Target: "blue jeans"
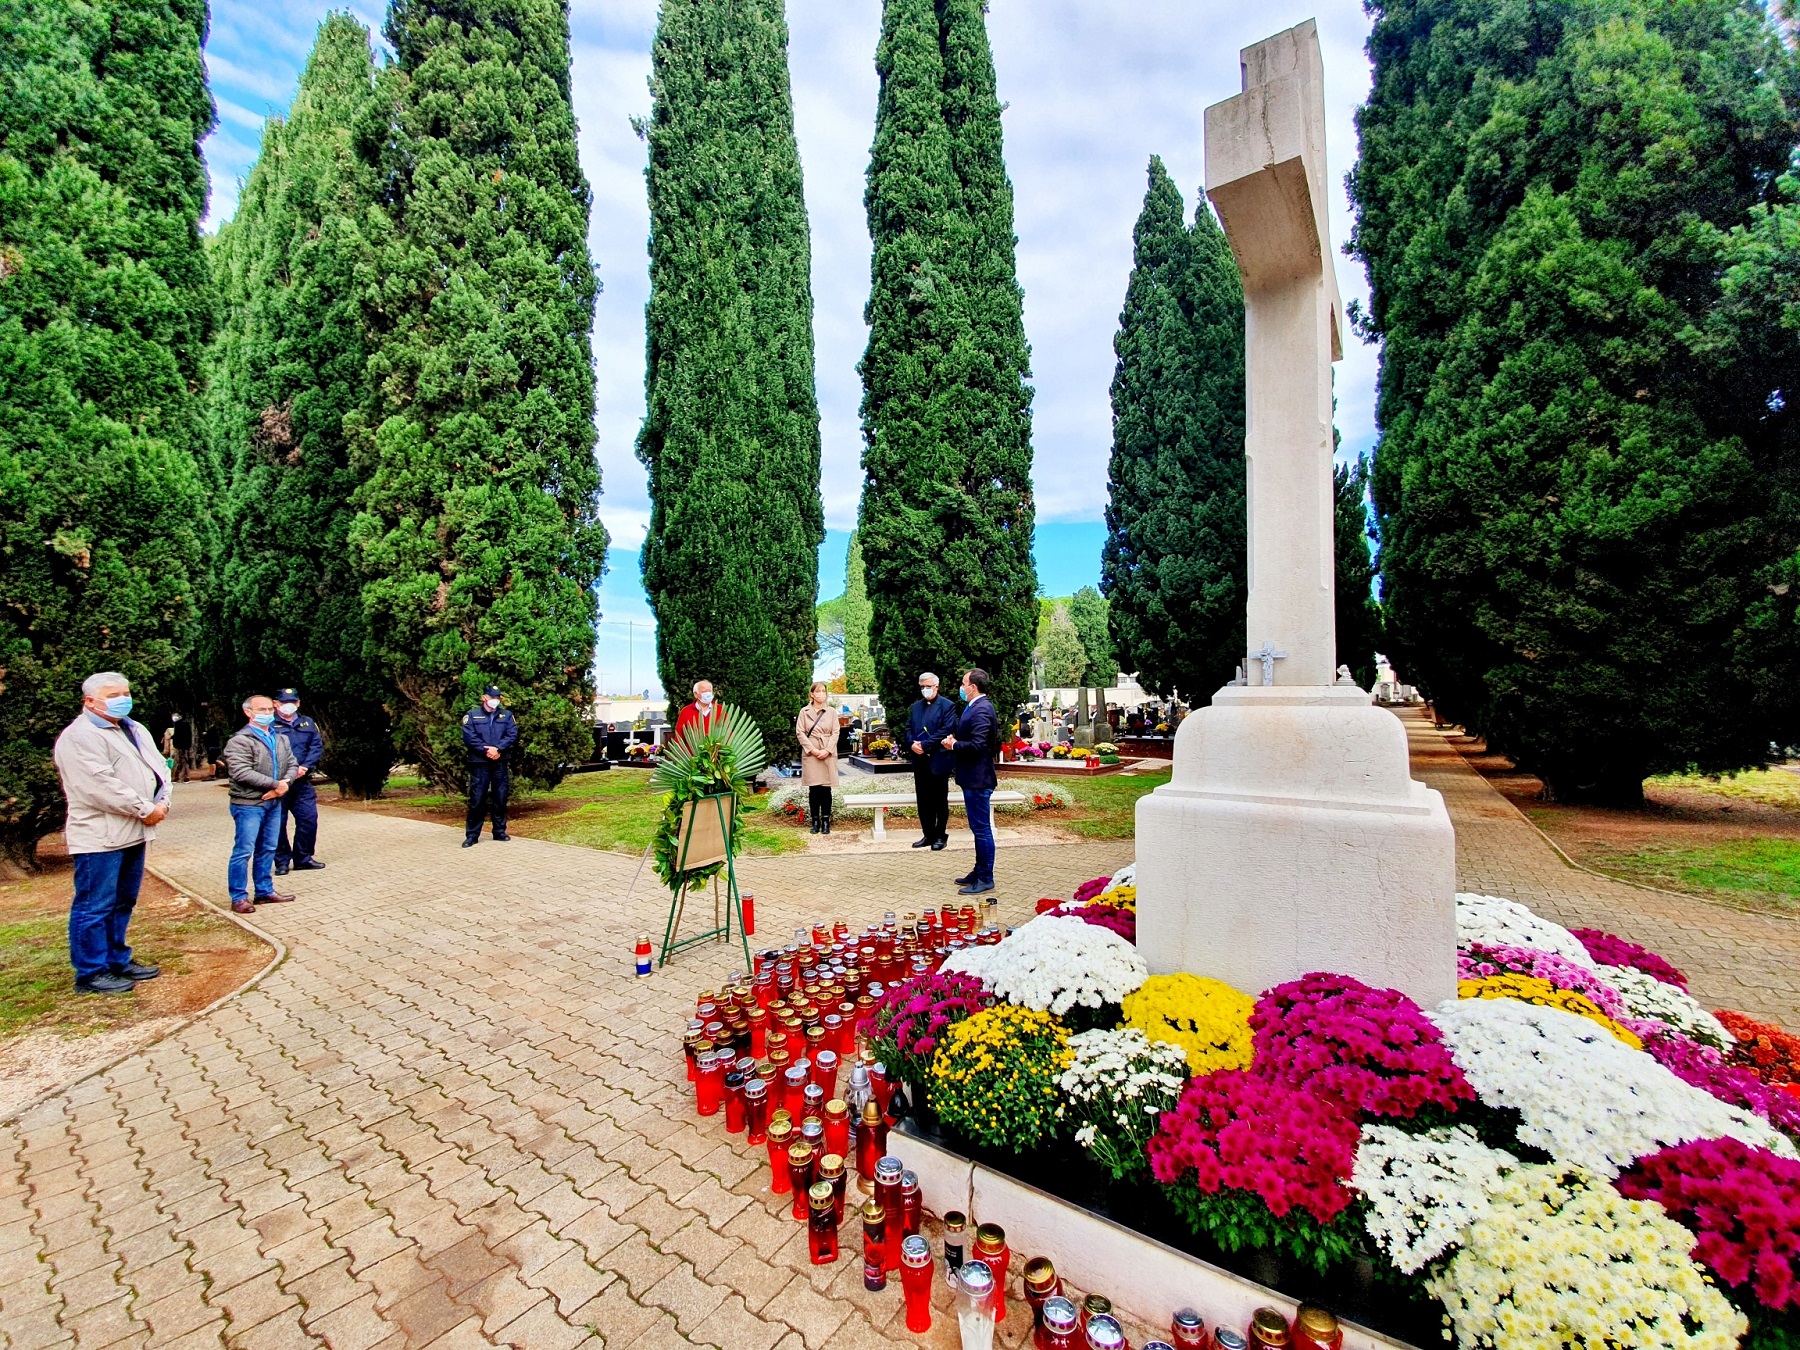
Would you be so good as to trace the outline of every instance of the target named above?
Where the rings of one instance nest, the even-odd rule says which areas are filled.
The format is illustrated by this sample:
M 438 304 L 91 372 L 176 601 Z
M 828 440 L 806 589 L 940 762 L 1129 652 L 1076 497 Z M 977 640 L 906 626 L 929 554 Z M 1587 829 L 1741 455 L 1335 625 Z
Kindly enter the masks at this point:
M 250 885 L 253 878 L 255 895 L 267 895 L 274 891 L 273 865 L 281 824 L 280 798 L 262 802 L 229 804 L 235 831 L 234 843 L 228 866 L 228 890 L 233 901 L 252 900 Z
M 994 879 L 995 854 L 996 850 L 991 817 L 991 788 L 980 789 L 962 788 L 963 798 L 969 826 L 975 845 L 976 861 L 971 876 L 975 884 L 992 884 Z
M 74 891 L 69 920 L 69 943 L 71 959 L 77 980 L 120 969 L 132 960 L 132 952 L 126 941 L 127 928 L 140 890 L 145 868 L 146 844 L 141 842 L 123 849 L 74 855 Z

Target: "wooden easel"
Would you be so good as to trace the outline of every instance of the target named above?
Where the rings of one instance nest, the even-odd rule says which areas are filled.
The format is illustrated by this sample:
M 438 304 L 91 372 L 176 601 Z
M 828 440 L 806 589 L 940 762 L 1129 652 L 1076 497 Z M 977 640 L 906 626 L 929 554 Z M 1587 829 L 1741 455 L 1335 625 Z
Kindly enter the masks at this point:
M 666 965 L 671 955 L 684 948 L 710 940 L 730 941 L 734 912 L 747 970 L 752 966 L 743 920 L 742 904 L 733 861 L 737 798 L 730 792 L 706 795 L 689 801 L 683 805 L 676 871 L 679 880 L 673 891 L 659 965 Z M 714 864 L 722 864 L 726 885 L 724 895 L 720 894 L 719 873 L 712 878 L 715 926 L 704 932 L 677 940 L 676 936 L 688 892 L 690 871 Z

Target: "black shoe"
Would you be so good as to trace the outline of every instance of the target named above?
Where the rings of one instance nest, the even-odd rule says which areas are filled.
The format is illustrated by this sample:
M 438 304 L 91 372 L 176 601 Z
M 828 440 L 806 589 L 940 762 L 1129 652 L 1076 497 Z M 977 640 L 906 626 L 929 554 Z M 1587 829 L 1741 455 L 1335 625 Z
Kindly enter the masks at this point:
M 287 875 L 290 870 L 290 864 L 277 862 L 272 869 L 276 876 Z
M 504 832 L 500 832 L 492 835 L 493 840 L 503 842 L 510 840 L 510 835 Z
M 75 991 L 80 994 L 115 994 L 133 991 L 135 983 L 132 979 L 107 972 L 75 980 Z
M 479 841 L 479 836 L 466 837 L 461 846 L 467 848 L 476 845 Z
M 821 832 L 821 825 L 817 816 L 813 816 L 810 820 L 810 833 L 816 835 Z
M 302 859 L 297 859 L 292 865 L 293 869 L 299 871 L 323 870 L 327 865 L 313 858 L 309 857 Z
M 971 895 L 991 892 L 995 889 L 994 882 L 972 882 L 961 887 L 958 893 L 966 895 Z
M 936 842 L 934 839 L 927 837 L 914 842 L 911 847 L 915 849 L 930 847 L 934 847 Z
M 947 839 L 939 839 L 930 841 L 930 848 L 934 851 L 941 851 L 947 847 Z
M 953 879 L 953 884 L 960 886 L 965 886 L 974 882 L 976 876 L 972 873 L 967 875 Z
M 113 974 L 135 982 L 158 978 L 161 968 L 132 960 L 122 967 L 114 969 Z
M 823 818 L 821 834 L 830 835 L 832 828 L 832 824 L 831 819 L 828 815 Z

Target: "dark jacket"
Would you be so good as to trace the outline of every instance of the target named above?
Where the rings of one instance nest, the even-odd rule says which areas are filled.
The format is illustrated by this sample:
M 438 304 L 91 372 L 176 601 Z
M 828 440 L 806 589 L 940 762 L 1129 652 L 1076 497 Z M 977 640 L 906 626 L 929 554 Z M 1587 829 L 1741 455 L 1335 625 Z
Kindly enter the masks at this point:
M 278 780 L 291 782 L 298 777 L 298 768 L 286 738 L 274 734 L 272 727 L 266 730 L 267 739 L 247 724 L 233 735 L 224 747 L 224 757 L 229 777 L 229 800 L 237 804 L 261 804 Z
M 941 694 L 929 702 L 920 698 L 910 708 L 904 748 L 916 771 L 927 768 L 934 773 L 947 776 L 955 770 L 955 753 L 943 748 L 941 743 L 944 737 L 954 732 L 958 721 L 955 703 Z M 924 757 L 911 756 L 911 745 L 917 741 L 925 751 Z
M 478 704 L 462 718 L 462 736 L 468 752 L 468 763 L 472 765 L 487 761 L 486 751 L 490 746 L 500 751 L 499 762 L 505 762 L 511 749 L 519 738 L 518 724 L 508 708 L 501 706 L 490 714 L 484 705 Z
M 993 789 L 997 784 L 995 765 L 1000 743 L 999 719 L 991 698 L 983 696 L 974 700 L 962 711 L 955 728 L 955 778 L 959 786 L 965 789 Z
M 270 730 L 288 741 L 290 750 L 298 764 L 308 770 L 308 779 L 317 767 L 322 757 L 323 749 L 322 737 L 314 721 L 303 714 L 298 714 L 291 722 L 283 719 L 278 712 Z

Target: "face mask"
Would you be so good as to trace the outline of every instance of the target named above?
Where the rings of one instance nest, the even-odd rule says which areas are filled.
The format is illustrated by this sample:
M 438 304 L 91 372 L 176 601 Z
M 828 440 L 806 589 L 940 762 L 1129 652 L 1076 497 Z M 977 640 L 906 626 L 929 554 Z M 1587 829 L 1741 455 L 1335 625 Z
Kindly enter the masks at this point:
M 288 718 L 292 717 L 297 713 L 298 707 L 298 703 L 284 703 L 277 705 L 278 709 L 282 716 Z
M 938 692 L 936 686 L 921 687 L 920 692 L 922 699 L 929 702 L 934 700 Z
M 961 700 L 965 702 L 969 701 L 970 696 L 968 688 L 962 685 L 959 689 L 959 693 Z
M 699 702 L 703 705 L 710 705 L 714 699 L 714 694 L 710 691 L 698 695 Z
M 261 727 L 267 727 L 272 724 L 274 717 L 273 712 L 261 712 L 252 715 L 252 721 L 257 725 Z
M 499 705 L 499 700 L 489 697 L 484 697 L 483 704 L 486 709 L 491 712 L 497 709 Z
M 134 705 L 132 697 L 128 694 L 107 697 L 104 702 L 107 714 L 114 718 L 123 718 L 129 714 Z

